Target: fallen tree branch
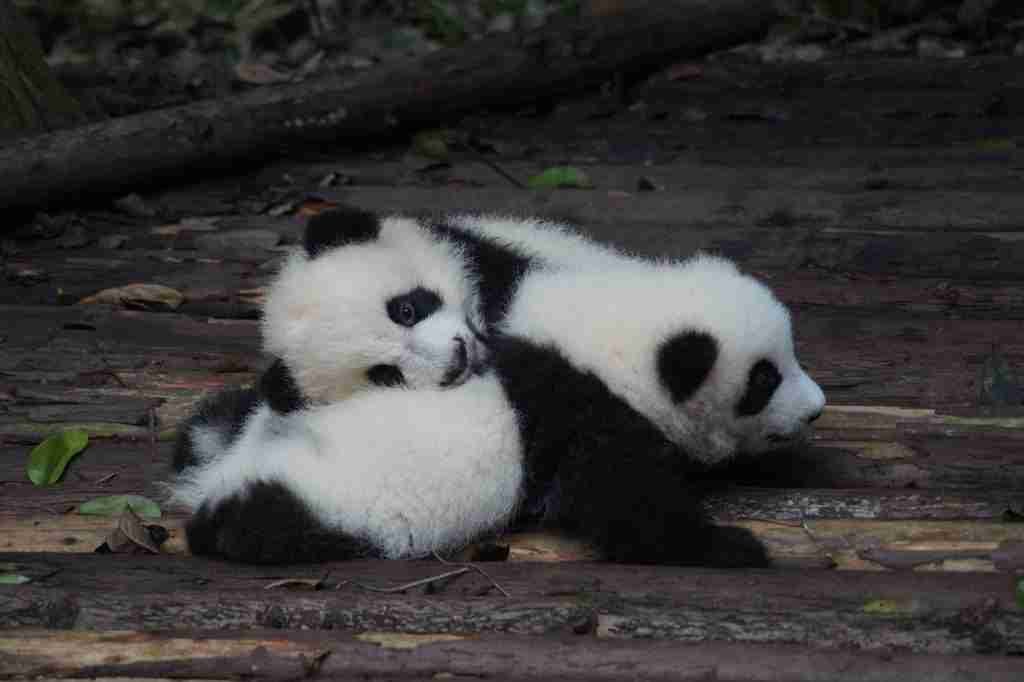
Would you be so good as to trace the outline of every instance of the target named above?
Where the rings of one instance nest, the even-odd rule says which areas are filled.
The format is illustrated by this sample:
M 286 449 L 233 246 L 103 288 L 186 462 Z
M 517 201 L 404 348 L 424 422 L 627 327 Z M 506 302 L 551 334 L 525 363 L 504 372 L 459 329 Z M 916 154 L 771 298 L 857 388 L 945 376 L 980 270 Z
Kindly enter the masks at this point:
M 277 154 L 284 145 L 361 138 L 390 131 L 399 126 L 419 126 L 437 122 L 454 114 L 483 107 L 516 105 L 578 90 L 624 70 L 635 71 L 656 68 L 669 60 L 700 55 L 759 37 L 778 17 L 772 0 L 632 0 L 613 12 L 557 23 L 522 36 L 497 37 L 434 53 L 420 60 L 376 69 L 357 77 L 327 78 L 285 87 L 255 91 L 229 99 L 204 102 L 122 118 L 16 142 L 0 150 L 0 207 L 38 207 L 91 195 L 125 192 L 159 180 L 185 179 L 192 173 Z

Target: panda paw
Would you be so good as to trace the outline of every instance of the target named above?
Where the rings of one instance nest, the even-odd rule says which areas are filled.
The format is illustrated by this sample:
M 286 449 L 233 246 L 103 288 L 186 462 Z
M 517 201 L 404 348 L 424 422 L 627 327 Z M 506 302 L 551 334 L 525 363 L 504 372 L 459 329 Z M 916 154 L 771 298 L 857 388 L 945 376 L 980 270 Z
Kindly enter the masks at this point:
M 770 567 L 772 563 L 764 544 L 752 533 L 746 529 L 724 526 L 716 526 L 709 529 L 707 542 L 700 560 L 701 565 L 723 568 L 749 568 Z

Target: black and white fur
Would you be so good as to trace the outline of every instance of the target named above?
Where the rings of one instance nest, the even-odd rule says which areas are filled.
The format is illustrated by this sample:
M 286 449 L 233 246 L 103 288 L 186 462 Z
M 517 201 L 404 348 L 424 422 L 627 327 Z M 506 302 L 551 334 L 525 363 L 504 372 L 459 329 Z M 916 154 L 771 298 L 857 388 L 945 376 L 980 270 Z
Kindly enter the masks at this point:
M 788 311 L 764 287 L 724 260 L 703 256 L 678 264 L 661 264 L 628 258 L 563 230 L 533 221 L 508 221 L 497 235 L 498 220 L 466 216 L 428 227 L 439 241 L 458 244 L 469 270 L 476 276 L 496 373 L 503 388 L 493 414 L 501 413 L 501 399 L 517 419 L 514 436 L 483 441 L 472 451 L 485 462 L 509 460 L 508 444 L 522 449 L 521 469 L 500 469 L 521 487 L 519 518 L 541 519 L 589 537 L 614 561 L 755 565 L 767 563 L 763 548 L 745 531 L 712 527 L 701 513 L 701 489 L 692 483 L 692 472 L 727 461 L 737 451 L 760 452 L 799 441 L 824 406 L 824 396 L 795 361 Z M 448 445 L 427 437 L 401 450 L 410 475 L 388 478 L 391 459 L 376 468 L 377 454 L 354 446 L 345 457 L 346 476 L 365 480 L 372 495 L 400 501 L 388 536 L 407 535 L 408 525 L 398 522 L 414 509 L 439 509 L 458 500 L 450 486 L 421 486 L 421 474 L 452 454 Z M 320 487 L 317 471 L 291 466 L 287 457 L 278 458 L 274 476 L 259 478 L 296 492 L 305 503 L 306 521 L 317 528 L 346 529 L 346 512 L 333 516 L 323 505 L 348 505 L 344 498 Z M 469 538 L 484 525 L 494 526 L 510 520 L 470 506 L 461 523 L 442 531 L 445 538 Z M 453 409 L 435 417 L 447 429 L 477 431 L 473 418 Z M 373 539 L 373 546 L 406 547 L 386 556 L 409 556 L 409 548 L 430 546 L 412 539 L 404 544 Z M 475 380 L 444 393 L 455 402 L 478 386 Z M 342 530 L 334 545 L 365 542 L 365 535 Z M 456 479 L 470 486 L 495 483 L 472 475 Z M 409 411 L 425 409 L 416 392 L 410 392 Z M 222 522 L 246 525 L 244 509 Z M 208 488 L 199 484 L 197 499 L 212 499 Z M 252 507 L 234 493 L 243 502 L 222 504 L 220 508 Z M 393 421 L 398 413 L 385 411 L 380 418 Z M 313 551 L 294 558 L 317 558 Z
M 265 350 L 276 359 L 253 388 L 226 390 L 203 402 L 181 431 L 175 454 L 176 470 L 219 456 L 239 436 L 249 417 L 264 409 L 285 415 L 311 404 L 339 402 L 363 390 L 383 386 L 417 388 L 455 386 L 466 380 L 483 359 L 478 329 L 483 325 L 477 310 L 476 286 L 464 267 L 460 247 L 437 237 L 414 220 L 396 217 L 383 220 L 372 214 L 352 209 L 321 214 L 309 220 L 302 247 L 290 255 L 272 284 L 261 320 Z
M 547 521 L 590 537 L 611 560 L 756 566 L 768 562 L 761 545 L 745 530 L 711 527 L 699 508 L 704 489 L 694 484 L 695 473 L 723 464 L 738 452 L 761 453 L 798 444 L 824 407 L 824 395 L 796 361 L 789 313 L 764 285 L 745 275 L 724 259 L 701 255 L 680 263 L 659 263 L 628 257 L 588 240 L 562 226 L 537 220 L 460 215 L 433 229 L 463 244 L 481 283 L 482 305 L 493 335 L 493 360 L 520 419 L 527 479 L 522 515 Z
M 289 561 L 366 555 L 411 556 L 460 545 L 507 520 L 519 497 L 522 467 L 516 419 L 494 374 L 485 374 L 475 285 L 465 268 L 460 247 L 431 233 L 416 221 L 347 210 L 320 215 L 308 224 L 303 249 L 292 254 L 270 287 L 263 318 L 266 349 L 278 358 L 251 389 L 229 389 L 204 402 L 182 428 L 175 454 L 176 479 L 171 487 L 172 497 L 195 511 L 186 529 L 192 552 L 253 561 Z M 432 465 L 423 470 L 418 449 L 430 442 Z M 458 428 L 443 428 L 450 415 L 458 415 Z M 434 495 L 425 497 L 414 490 L 422 485 Z

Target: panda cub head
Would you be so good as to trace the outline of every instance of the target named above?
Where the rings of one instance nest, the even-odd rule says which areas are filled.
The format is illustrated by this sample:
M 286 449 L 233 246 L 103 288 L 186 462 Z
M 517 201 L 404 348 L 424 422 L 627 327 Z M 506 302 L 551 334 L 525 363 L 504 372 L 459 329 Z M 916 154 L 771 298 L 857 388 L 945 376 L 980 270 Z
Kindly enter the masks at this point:
M 266 350 L 283 361 L 303 396 L 314 403 L 335 402 L 369 386 L 396 386 L 412 388 L 456 386 L 466 380 L 482 363 L 484 352 L 477 330 L 481 328 L 475 290 L 457 247 L 431 234 L 414 220 L 400 217 L 382 217 L 347 207 L 311 217 L 305 232 L 302 249 L 292 254 L 268 289 L 262 324 Z
M 710 463 L 736 452 L 758 453 L 795 445 L 804 439 L 810 426 L 822 413 L 825 403 L 824 393 L 797 362 L 789 312 L 763 284 L 739 272 L 731 262 L 708 256 L 699 256 L 686 264 L 681 281 L 699 290 L 700 304 L 682 306 L 684 313 L 675 326 L 662 336 L 655 351 L 657 380 L 679 417 L 668 420 L 669 428 L 678 428 L 687 438 L 695 436 L 705 443 Z
M 824 394 L 796 360 L 789 312 L 765 286 L 739 271 L 729 260 L 701 255 L 680 263 L 660 263 L 638 260 L 570 273 L 554 270 L 537 274 L 525 280 L 503 325 L 503 330 L 559 349 L 574 366 L 599 378 L 609 390 L 634 408 L 691 457 L 706 465 L 717 464 L 740 452 L 759 453 L 799 443 L 825 406 Z

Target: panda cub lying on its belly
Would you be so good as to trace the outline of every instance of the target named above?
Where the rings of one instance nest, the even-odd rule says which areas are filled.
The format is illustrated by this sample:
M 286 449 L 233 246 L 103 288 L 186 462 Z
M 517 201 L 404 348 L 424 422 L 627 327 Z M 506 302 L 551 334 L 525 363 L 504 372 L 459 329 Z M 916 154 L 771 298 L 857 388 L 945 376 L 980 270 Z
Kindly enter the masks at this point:
M 520 519 L 543 520 L 586 537 L 614 561 L 760 566 L 768 562 L 762 546 L 747 531 L 712 526 L 701 513 L 701 490 L 692 484 L 692 471 L 722 463 L 738 451 L 759 452 L 798 442 L 824 406 L 823 394 L 795 360 L 789 314 L 768 290 L 724 260 L 703 256 L 671 265 L 628 258 L 556 226 L 536 221 L 460 216 L 443 223 L 419 223 L 397 218 L 378 220 L 357 211 L 339 211 L 311 221 L 305 255 L 294 256 L 269 292 L 264 327 L 268 350 L 282 358 L 277 368 L 294 398 L 278 406 L 271 397 L 252 398 L 254 408 L 241 418 L 232 407 L 203 421 L 202 409 L 185 430 L 176 494 L 196 511 L 187 531 L 193 551 L 252 561 L 310 560 L 367 555 L 402 557 L 450 548 Z M 438 249 L 451 278 L 468 286 L 440 299 L 447 305 L 461 305 L 478 359 L 476 308 L 484 318 L 491 368 L 441 374 L 446 380 L 401 391 L 370 379 L 368 367 L 396 366 L 391 346 L 366 317 L 332 317 L 333 299 L 351 286 L 363 292 L 370 308 L 387 309 L 389 299 L 374 287 L 397 276 L 370 263 L 351 272 L 324 258 L 358 249 L 395 249 L 380 242 L 399 226 L 423 237 L 422 252 L 394 254 L 413 272 Z M 362 367 L 353 383 L 339 367 Z M 421 276 L 439 277 L 443 268 L 419 270 Z

